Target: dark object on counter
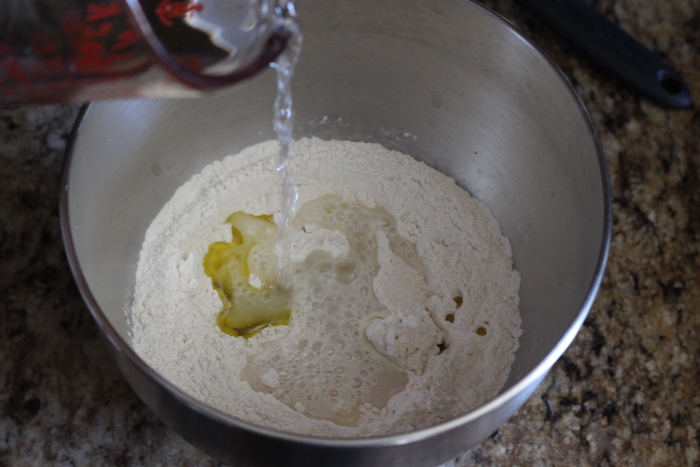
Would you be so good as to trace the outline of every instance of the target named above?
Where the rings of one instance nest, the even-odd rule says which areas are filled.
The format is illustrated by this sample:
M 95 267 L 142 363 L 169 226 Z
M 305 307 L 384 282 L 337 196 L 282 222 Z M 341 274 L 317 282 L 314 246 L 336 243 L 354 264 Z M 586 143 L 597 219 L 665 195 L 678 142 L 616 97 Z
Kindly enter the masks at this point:
M 640 43 L 591 7 L 578 0 L 517 0 L 520 4 L 538 17 L 556 32 L 568 40 L 591 59 L 622 80 L 639 93 L 670 109 L 686 109 L 692 107 L 690 91 L 681 76 Z

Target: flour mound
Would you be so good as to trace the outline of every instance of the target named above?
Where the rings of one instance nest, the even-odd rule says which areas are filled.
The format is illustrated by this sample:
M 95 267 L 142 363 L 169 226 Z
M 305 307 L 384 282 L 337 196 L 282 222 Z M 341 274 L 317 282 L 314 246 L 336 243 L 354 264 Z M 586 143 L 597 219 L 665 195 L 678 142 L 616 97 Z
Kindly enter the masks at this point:
M 508 376 L 521 333 L 518 306 L 519 274 L 513 270 L 511 247 L 489 210 L 446 176 L 407 156 L 371 143 L 301 139 L 292 146 L 290 172 L 299 189 L 299 214 L 290 227 L 291 261 L 297 264 L 296 305 L 288 326 L 268 327 L 249 339 L 227 335 L 215 323 L 222 304 L 201 264 L 210 244 L 232 241 L 228 215 L 239 211 L 258 216 L 271 213 L 278 220 L 280 192 L 275 163 L 277 142 L 261 143 L 210 165 L 179 188 L 148 229 L 139 258 L 132 309 L 128 309 L 133 347 L 150 366 L 187 393 L 216 409 L 250 422 L 285 431 L 329 437 L 358 437 L 398 433 L 432 425 L 465 413 L 495 396 Z

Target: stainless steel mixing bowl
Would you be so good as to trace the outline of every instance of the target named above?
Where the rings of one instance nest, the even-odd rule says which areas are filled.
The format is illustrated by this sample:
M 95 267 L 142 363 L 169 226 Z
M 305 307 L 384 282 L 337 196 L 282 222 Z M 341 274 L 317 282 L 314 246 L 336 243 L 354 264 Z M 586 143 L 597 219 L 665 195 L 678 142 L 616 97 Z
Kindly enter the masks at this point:
M 403 151 L 452 176 L 491 208 L 513 246 L 515 265 L 522 277 L 521 306 L 523 333 L 509 379 L 497 397 L 467 414 L 439 425 L 404 434 L 366 439 L 322 439 L 274 431 L 226 416 L 189 397 L 148 367 L 130 347 L 125 311 L 133 286 L 138 256 L 147 226 L 180 185 L 209 163 L 258 142 L 274 138 L 271 121 L 275 84 L 271 71 L 241 85 L 230 93 L 203 100 L 173 101 L 123 101 L 92 104 L 84 114 L 65 162 L 62 224 L 67 252 L 77 283 L 124 376 L 147 405 L 170 427 L 213 457 L 235 465 L 279 465 L 430 466 L 445 462 L 479 443 L 518 409 L 573 339 L 588 312 L 601 281 L 610 241 L 611 201 L 605 161 L 592 124 L 576 94 L 556 67 L 506 22 L 476 3 L 454 0 L 306 0 L 297 5 L 306 41 L 293 85 L 297 117 L 296 134 L 376 142 Z

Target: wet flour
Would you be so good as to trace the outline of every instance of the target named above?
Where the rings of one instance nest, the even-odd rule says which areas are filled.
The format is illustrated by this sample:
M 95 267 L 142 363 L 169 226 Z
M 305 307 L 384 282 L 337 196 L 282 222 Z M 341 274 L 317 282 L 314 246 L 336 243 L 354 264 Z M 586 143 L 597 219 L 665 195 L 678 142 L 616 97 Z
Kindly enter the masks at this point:
M 133 305 L 129 313 L 133 347 L 149 365 L 184 391 L 212 407 L 249 422 L 296 433 L 340 437 L 358 437 L 403 432 L 444 421 L 464 413 L 494 397 L 507 379 L 521 333 L 518 306 L 519 275 L 513 268 L 510 245 L 487 208 L 444 175 L 415 160 L 375 144 L 305 139 L 293 143 L 290 171 L 298 187 L 300 213 L 290 227 L 291 261 L 296 264 L 331 265 L 327 283 L 307 276 L 288 326 L 270 326 L 248 339 L 226 335 L 215 323 L 222 304 L 201 264 L 211 243 L 232 240 L 231 226 L 225 221 L 232 212 L 279 216 L 280 189 L 275 164 L 277 142 L 261 143 L 209 166 L 186 182 L 163 208 L 146 233 L 137 270 Z M 345 222 L 346 229 L 314 213 L 330 212 L 335 205 L 345 206 L 343 213 L 365 219 L 367 223 Z M 352 259 L 356 271 L 372 274 L 354 281 L 342 266 Z M 364 234 L 369 250 L 353 239 Z M 361 373 L 370 367 L 374 374 Z

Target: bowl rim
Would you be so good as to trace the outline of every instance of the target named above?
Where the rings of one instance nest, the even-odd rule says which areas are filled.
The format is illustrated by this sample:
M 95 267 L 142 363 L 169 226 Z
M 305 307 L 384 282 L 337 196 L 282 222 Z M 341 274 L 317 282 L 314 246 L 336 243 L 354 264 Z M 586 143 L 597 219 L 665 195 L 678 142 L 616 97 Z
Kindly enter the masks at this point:
M 159 386 L 166 388 L 175 399 L 189 409 L 226 426 L 281 440 L 309 446 L 340 448 L 376 448 L 409 444 L 445 433 L 492 413 L 518 400 L 518 396 L 527 393 L 528 397 L 517 404 L 516 409 L 529 398 L 528 387 L 534 389 L 572 342 L 583 324 L 592 306 L 602 282 L 609 254 L 612 234 L 612 193 L 607 162 L 598 133 L 587 109 L 570 81 L 552 59 L 538 46 L 528 39 L 518 27 L 498 13 L 474 0 L 456 0 L 466 6 L 475 8 L 497 20 L 526 45 L 547 64 L 550 71 L 557 75 L 574 102 L 593 142 L 602 186 L 603 208 L 603 226 L 600 245 L 594 273 L 588 286 L 587 292 L 574 319 L 557 343 L 537 365 L 511 386 L 480 406 L 464 414 L 438 424 L 404 433 L 355 438 L 332 438 L 310 435 L 303 435 L 262 426 L 229 415 L 194 398 L 163 377 L 146 363 L 119 334 L 104 313 L 90 290 L 75 249 L 71 228 L 69 202 L 70 175 L 75 147 L 84 121 L 89 115 L 91 104 L 86 104 L 81 108 L 75 123 L 65 152 L 60 183 L 60 200 L 59 204 L 60 224 L 64 246 L 69 265 L 80 292 L 103 336 L 136 367 L 139 372 Z

